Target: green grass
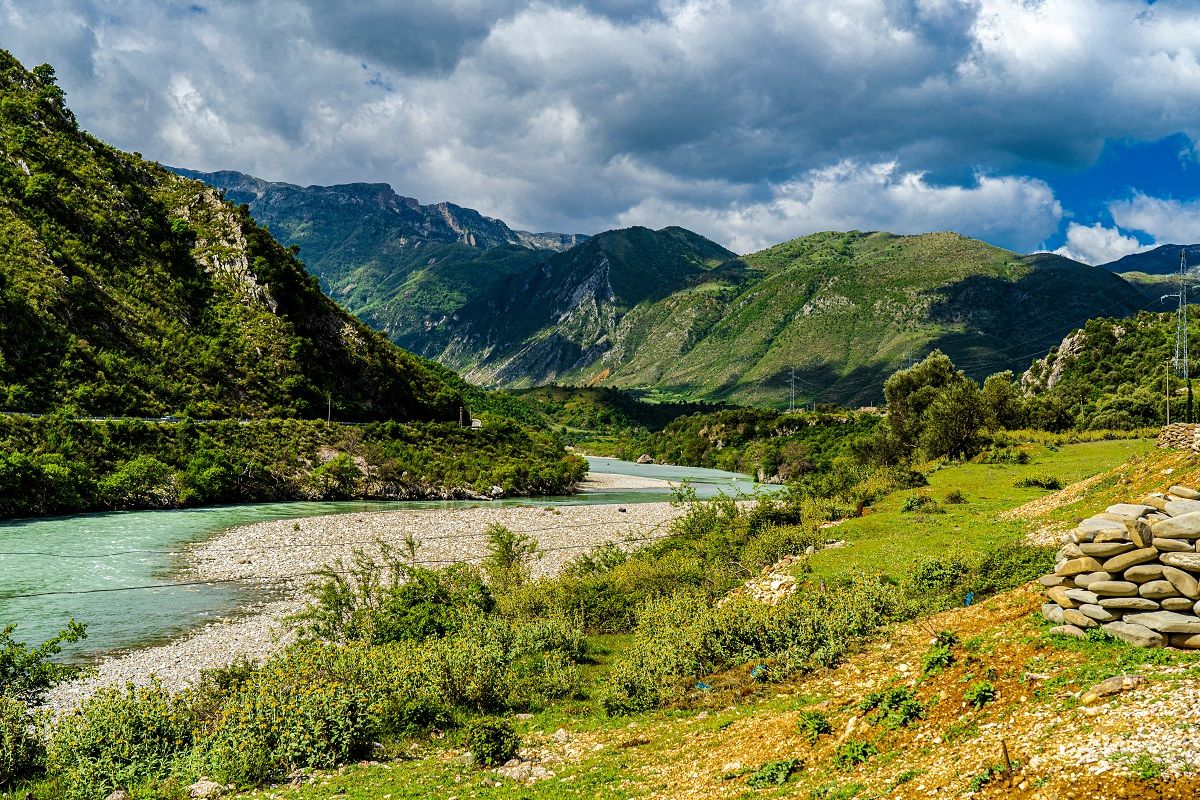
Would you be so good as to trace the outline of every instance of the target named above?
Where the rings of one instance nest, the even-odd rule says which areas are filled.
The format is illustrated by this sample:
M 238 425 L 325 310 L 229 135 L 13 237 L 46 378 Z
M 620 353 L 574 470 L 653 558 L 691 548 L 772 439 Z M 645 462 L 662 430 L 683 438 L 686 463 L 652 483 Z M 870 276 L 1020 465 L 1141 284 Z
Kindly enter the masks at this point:
M 1153 443 L 1146 440 L 1118 440 L 1066 445 L 1054 450 L 1039 445 L 1031 446 L 1032 460 L 1027 464 L 954 464 L 929 473 L 929 487 L 920 490 L 940 502 L 956 488 L 969 498 L 968 504 L 941 504 L 942 513 L 930 514 L 903 512 L 904 502 L 915 492 L 899 491 L 878 502 L 865 516 L 847 521 L 827 531 L 827 538 L 846 539 L 851 546 L 821 551 L 809 559 L 817 578 L 880 571 L 895 577 L 908 569 L 916 558 L 955 555 L 978 558 L 998 546 L 1017 542 L 1030 526 L 1024 521 L 999 519 L 999 514 L 1049 493 L 1044 490 L 1014 486 L 1023 477 L 1052 472 L 1069 484 L 1112 468 L 1129 457 L 1151 451 Z

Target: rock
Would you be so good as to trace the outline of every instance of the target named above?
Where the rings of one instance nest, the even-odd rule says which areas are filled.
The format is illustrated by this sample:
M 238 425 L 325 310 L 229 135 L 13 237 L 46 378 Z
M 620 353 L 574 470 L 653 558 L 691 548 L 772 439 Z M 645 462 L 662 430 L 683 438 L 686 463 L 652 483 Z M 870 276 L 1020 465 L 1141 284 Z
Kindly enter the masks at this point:
M 1127 526 L 1129 538 L 1138 548 L 1144 548 L 1152 546 L 1152 541 L 1153 537 L 1151 524 L 1144 519 L 1140 519 Z
M 1165 580 L 1156 580 L 1140 585 L 1138 591 L 1139 596 L 1149 599 L 1159 601 L 1171 597 L 1178 597 L 1181 593 L 1177 591 L 1173 584 L 1169 581 Z
M 1163 510 L 1171 517 L 1179 517 L 1191 513 L 1200 511 L 1200 500 L 1181 499 L 1179 500 L 1168 500 Z
M 1091 582 L 1114 580 L 1115 576 L 1108 572 L 1098 571 L 1099 572 L 1085 573 L 1075 576 L 1074 581 L 1075 587 L 1087 589 Z
M 1196 616 L 1167 611 L 1148 612 L 1125 615 L 1124 622 L 1141 625 L 1162 633 L 1184 633 L 1189 634 L 1200 633 L 1200 619 Z
M 489 491 L 489 496 L 494 499 L 500 499 L 505 496 L 505 492 L 504 488 L 498 485 L 493 485 Z
M 639 464 L 648 464 L 653 463 L 654 459 L 648 454 L 643 454 L 637 458 L 636 463 Z
M 1065 595 L 1070 599 L 1074 601 L 1078 604 L 1094 604 L 1098 602 L 1099 596 L 1092 592 L 1085 589 L 1077 588 L 1065 590 Z
M 1151 527 L 1153 537 L 1168 539 L 1193 539 L 1200 538 L 1200 510 L 1185 514 L 1154 523 Z
M 1161 554 L 1160 560 L 1163 564 L 1181 569 L 1192 571 L 1200 571 L 1200 553 L 1188 552 L 1167 552 Z
M 1163 578 L 1163 569 L 1160 565 L 1152 563 L 1137 565 L 1126 570 L 1123 577 L 1127 581 L 1139 584 L 1145 583 Z
M 1131 690 L 1145 683 L 1147 679 L 1143 676 L 1126 674 L 1110 678 L 1099 683 L 1087 690 L 1080 698 L 1080 704 L 1085 706 L 1096 702 L 1101 699 Z M 1121 625 L 1124 623 L 1110 623 L 1114 625 Z
M 1074 529 L 1067 536 L 1068 540 L 1076 543 L 1089 542 L 1094 540 L 1097 533 L 1093 530 L 1088 530 Z
M 1102 570 L 1113 573 L 1120 573 L 1132 566 L 1156 560 L 1160 554 L 1154 547 L 1133 550 L 1110 558 L 1103 562 Z
M 1165 511 L 1167 499 L 1164 497 L 1152 495 L 1144 498 L 1143 503 L 1150 506 L 1160 512 Z
M 1103 630 L 1115 637 L 1135 646 L 1142 647 L 1164 647 L 1166 639 L 1161 634 L 1142 625 L 1131 623 L 1127 620 L 1108 623 L 1102 626 Z
M 1154 506 L 1141 504 L 1121 503 L 1110 506 L 1106 509 L 1106 513 L 1122 516 L 1130 517 L 1135 519 L 1147 513 L 1157 510 Z M 1200 494 L 1196 496 L 1200 499 Z
M 1172 584 L 1178 593 L 1193 600 L 1200 599 L 1200 581 L 1190 574 L 1173 566 L 1163 566 L 1162 571 L 1163 577 Z
M 1104 598 L 1100 600 L 1099 606 L 1109 609 L 1122 609 L 1142 611 L 1152 611 L 1160 609 L 1160 604 L 1155 601 L 1140 597 L 1121 597 L 1117 598 Z
M 1138 586 L 1130 581 L 1096 581 L 1089 584 L 1088 590 L 1103 597 L 1132 597 L 1138 595 Z
M 1083 545 L 1070 543 L 1063 546 L 1058 552 L 1059 559 L 1067 559 L 1078 558 L 1087 555 L 1099 556 L 1104 554 L 1092 553 L 1085 553 L 1082 548 L 1085 546 L 1090 547 L 1096 547 L 1091 543 L 1084 543 Z M 1111 556 L 1117 553 L 1112 553 Z
M 1069 625 L 1073 625 L 1079 628 L 1084 629 L 1099 626 L 1097 622 L 1076 609 L 1072 608 L 1063 610 L 1063 623 Z M 1197 631 L 1200 631 L 1200 619 L 1197 622 Z
M 1074 625 L 1067 625 L 1053 626 L 1048 632 L 1053 635 L 1059 635 L 1082 639 L 1087 637 L 1085 631 Z
M 1085 555 L 1100 558 L 1107 558 L 1135 550 L 1135 545 L 1131 542 L 1116 541 L 1100 543 L 1096 542 L 1070 546 L 1079 551 L 1077 555 L 1073 553 L 1063 553 L 1064 557 L 1071 558 Z
M 1071 598 L 1068 592 L 1071 591 L 1061 587 L 1051 587 L 1046 592 L 1046 596 L 1057 605 L 1065 609 L 1070 608 L 1077 608 L 1079 603 Z
M 1096 604 L 1081 604 L 1078 610 L 1089 618 L 1101 623 L 1112 622 L 1121 618 L 1121 612 L 1118 610 L 1107 609 Z
M 225 790 L 224 786 L 213 781 L 201 778 L 200 780 L 186 788 L 191 798 L 215 798 L 220 796 Z
M 1177 634 L 1170 634 L 1168 639 L 1170 646 L 1183 649 L 1200 649 L 1200 634 Z
M 1063 624 L 1063 608 L 1053 603 L 1047 603 L 1042 605 L 1041 610 L 1042 615 L 1047 621 L 1057 625 Z
M 1127 531 L 1124 523 L 1120 521 L 1096 517 L 1092 517 L 1081 521 L 1075 530 L 1080 533 L 1085 534 L 1108 530 L 1113 530 L 1123 532 Z
M 116 790 L 107 796 L 105 800 L 131 800 L 129 794 L 123 790 Z
M 1195 552 L 1195 548 L 1193 542 L 1189 540 L 1153 538 L 1152 545 L 1162 552 Z
M 1048 588 L 1062 585 L 1068 580 L 1062 576 L 1050 575 L 1039 578 L 1038 581 L 1042 586 Z
M 1192 612 L 1195 601 L 1186 597 L 1171 597 L 1165 598 L 1161 601 L 1161 606 L 1164 610 L 1185 613 Z
M 1102 571 L 1102 566 L 1100 562 L 1093 558 L 1089 557 L 1081 557 L 1083 558 L 1072 559 L 1068 561 L 1056 570 L 1055 574 L 1066 577 L 1080 574 L 1086 572 Z M 1126 554 L 1123 556 L 1118 556 L 1118 558 L 1124 557 L 1130 554 Z
M 1128 529 L 1119 531 L 1115 530 L 1107 530 L 1096 533 L 1092 541 L 1096 543 L 1130 542 L 1130 537 Z
M 1183 499 L 1196 500 L 1200 500 L 1200 491 L 1180 485 L 1175 485 L 1168 488 L 1168 493 Z
M 563 728 L 558 728 L 551 738 L 560 743 L 569 741 L 571 737 L 569 733 Z

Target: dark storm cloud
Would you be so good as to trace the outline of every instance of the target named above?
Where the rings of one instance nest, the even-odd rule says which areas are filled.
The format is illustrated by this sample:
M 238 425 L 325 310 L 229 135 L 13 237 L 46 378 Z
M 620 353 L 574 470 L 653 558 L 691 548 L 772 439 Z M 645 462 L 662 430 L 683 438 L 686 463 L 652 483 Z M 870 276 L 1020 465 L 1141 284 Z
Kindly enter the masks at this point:
M 0 0 L 0 42 L 28 63 L 54 62 L 82 123 L 100 136 L 163 161 L 205 169 L 232 168 L 300 183 L 381 179 L 425 200 L 452 199 L 528 227 L 591 231 L 621 223 L 688 224 L 741 250 L 823 227 L 889 228 L 902 231 L 955 228 L 1015 247 L 1032 248 L 1059 226 L 1064 212 L 1037 170 L 1088 164 L 1108 139 L 1200 133 L 1200 70 L 1191 42 L 1200 40 L 1200 17 L 1187 8 L 1119 2 L 992 0 L 846 0 L 836 3 L 783 0 L 542 0 L 445 0 L 435 3 L 311 0 L 191 3 Z

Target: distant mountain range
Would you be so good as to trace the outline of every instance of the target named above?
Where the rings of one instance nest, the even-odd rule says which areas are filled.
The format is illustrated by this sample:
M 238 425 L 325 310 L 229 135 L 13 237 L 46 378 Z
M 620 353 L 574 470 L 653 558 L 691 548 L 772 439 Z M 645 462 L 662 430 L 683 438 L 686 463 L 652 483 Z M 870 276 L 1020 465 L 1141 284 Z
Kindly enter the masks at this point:
M 301 257 L 335 299 L 400 345 L 443 363 L 482 385 L 518 387 L 555 383 L 649 389 L 665 397 L 781 406 L 790 401 L 793 382 L 797 401 L 879 402 L 884 377 L 938 347 L 976 378 L 1008 368 L 1019 372 L 1091 317 L 1127 316 L 1157 303 L 1156 288 L 1143 290 L 1115 273 L 1050 254 L 1021 255 L 952 233 L 901 236 L 880 232 L 819 233 L 742 257 L 684 228 L 630 228 L 593 235 L 528 234 L 472 210 L 448 204 L 424 206 L 380 184 L 301 187 L 262 181 L 236 172 L 200 173 L 177 170 L 220 188 L 288 245 L 299 245 Z
M 1143 273 L 1147 275 L 1165 275 L 1172 276 L 1177 273 L 1180 265 L 1180 254 L 1186 247 L 1189 269 L 1200 268 L 1200 244 L 1179 245 L 1175 244 L 1166 244 L 1147 251 L 1131 254 L 1112 262 L 1101 265 L 1101 268 L 1120 274 L 1131 273 Z

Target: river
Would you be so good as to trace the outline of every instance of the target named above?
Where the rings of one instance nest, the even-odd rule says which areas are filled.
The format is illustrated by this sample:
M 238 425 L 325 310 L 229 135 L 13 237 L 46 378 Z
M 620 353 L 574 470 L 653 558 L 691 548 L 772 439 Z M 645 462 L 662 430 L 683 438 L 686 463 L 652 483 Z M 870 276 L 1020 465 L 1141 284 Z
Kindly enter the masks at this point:
M 104 513 L 0 522 L 0 626 L 16 623 L 15 638 L 33 643 L 45 639 L 74 617 L 88 626 L 88 640 L 70 651 L 76 656 L 87 656 L 161 641 L 228 614 L 247 598 L 247 587 L 231 584 L 208 584 L 124 590 L 169 582 L 182 566 L 184 548 L 234 526 L 261 521 L 364 511 L 475 506 L 478 502 L 288 502 L 171 510 Z M 633 463 L 613 459 L 588 457 L 591 471 L 691 483 L 700 497 L 751 492 L 757 487 L 748 476 L 715 470 Z M 585 492 L 570 496 L 505 499 L 496 504 L 534 506 L 658 502 L 670 496 L 668 488 Z

